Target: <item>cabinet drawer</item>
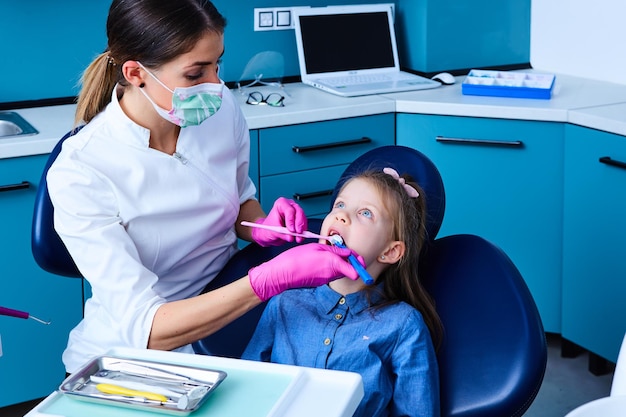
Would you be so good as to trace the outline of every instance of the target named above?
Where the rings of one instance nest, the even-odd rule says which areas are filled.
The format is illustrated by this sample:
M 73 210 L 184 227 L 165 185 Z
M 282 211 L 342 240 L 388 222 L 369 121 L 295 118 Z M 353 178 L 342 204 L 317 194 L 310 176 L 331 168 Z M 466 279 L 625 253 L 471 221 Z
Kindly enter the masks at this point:
M 264 129 L 259 132 L 260 176 L 272 175 L 340 164 L 348 164 L 361 154 L 376 147 L 393 144 L 395 139 L 394 120 L 394 115 L 390 114 L 360 117 L 305 124 Z
M 331 198 L 331 194 L 339 178 L 349 164 L 335 166 L 272 176 L 262 177 L 261 182 L 262 206 L 265 211 L 269 212 L 275 200 L 281 196 L 295 200 L 304 210 L 308 217 L 320 217 L 320 215 L 326 215 L 330 210 Z

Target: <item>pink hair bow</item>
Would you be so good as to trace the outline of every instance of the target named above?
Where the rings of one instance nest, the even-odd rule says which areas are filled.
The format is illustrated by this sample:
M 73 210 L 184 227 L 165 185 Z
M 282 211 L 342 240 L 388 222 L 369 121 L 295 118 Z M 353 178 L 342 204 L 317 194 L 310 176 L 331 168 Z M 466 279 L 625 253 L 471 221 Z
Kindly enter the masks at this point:
M 399 182 L 403 187 L 409 196 L 413 198 L 417 198 L 419 195 L 418 191 L 415 188 L 408 184 L 406 184 L 405 179 L 399 176 L 398 172 L 394 169 L 389 167 L 383 168 L 383 172 L 391 176 Z

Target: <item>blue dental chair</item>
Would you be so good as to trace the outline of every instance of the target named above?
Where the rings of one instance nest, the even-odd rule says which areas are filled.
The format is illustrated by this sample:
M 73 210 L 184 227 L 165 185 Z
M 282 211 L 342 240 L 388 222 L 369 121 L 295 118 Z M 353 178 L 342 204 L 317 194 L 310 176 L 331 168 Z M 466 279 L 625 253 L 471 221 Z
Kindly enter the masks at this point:
M 445 211 L 445 193 L 443 183 L 438 170 L 426 156 L 416 150 L 400 146 L 386 146 L 369 151 L 355 160 L 341 176 L 333 194 L 333 200 L 341 184 L 355 172 L 373 168 L 393 167 L 400 173 L 409 173 L 423 187 L 428 209 L 427 230 L 428 242 L 425 246 L 420 268 L 420 275 L 426 288 L 434 299 L 444 326 L 444 340 L 438 352 L 440 372 L 442 417 L 517 417 L 523 415 L 535 398 L 543 379 L 547 360 L 547 351 L 544 330 L 534 301 L 521 275 L 506 254 L 492 243 L 473 235 L 455 235 L 437 238 Z M 63 276 L 80 276 L 52 225 L 52 208 L 44 181 L 39 188 L 33 222 L 32 248 L 36 260 L 43 269 Z M 239 358 L 250 338 L 265 306 L 260 305 L 221 330 L 193 345 L 197 353 Z M 250 244 L 234 256 L 205 291 L 225 285 L 246 274 L 251 267 L 270 259 L 291 246 L 263 248 L 255 244 Z M 310 229 L 318 232 L 322 221 L 310 219 Z M 60 149 L 58 144 L 50 157 L 49 164 L 54 160 Z
M 54 228 L 53 221 L 53 207 L 48 193 L 46 176 L 49 169 L 52 164 L 56 159 L 61 150 L 63 142 L 68 138 L 78 132 L 83 127 L 81 126 L 69 132 L 60 139 L 51 152 L 42 174 L 37 191 L 35 202 L 31 233 L 31 247 L 34 258 L 38 265 L 44 270 L 51 273 L 67 277 L 78 278 L 82 278 L 82 276 Z
M 355 173 L 369 169 L 381 169 L 390 165 L 400 173 L 408 173 L 424 190 L 428 212 L 427 225 L 428 242 L 425 246 L 420 268 L 420 275 L 424 285 L 434 299 L 444 327 L 443 343 L 438 352 L 441 395 L 441 417 L 518 417 L 523 415 L 535 398 L 543 380 L 547 361 L 547 349 L 544 330 L 536 305 L 520 273 L 505 253 L 495 245 L 478 236 L 464 234 L 436 238 L 444 217 L 445 203 L 444 185 L 438 170 L 426 156 L 413 149 L 400 146 L 384 146 L 365 153 L 348 166 L 338 181 L 332 197 L 333 201 L 341 185 Z M 264 308 L 260 306 L 220 331 L 193 344 L 197 353 L 223 356 L 240 357 L 250 338 Z M 247 273 L 249 268 L 274 256 L 292 245 L 275 248 L 264 248 L 252 243 L 234 256 L 207 289 L 218 288 Z M 318 232 L 322 222 L 312 219 L 309 224 L 311 230 Z

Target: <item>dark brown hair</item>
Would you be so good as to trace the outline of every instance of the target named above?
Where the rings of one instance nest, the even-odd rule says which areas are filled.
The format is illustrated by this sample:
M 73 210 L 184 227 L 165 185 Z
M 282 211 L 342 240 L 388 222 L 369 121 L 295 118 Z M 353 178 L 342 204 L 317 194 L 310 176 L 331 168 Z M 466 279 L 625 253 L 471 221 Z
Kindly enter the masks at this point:
M 110 101 L 113 89 L 117 83 L 123 86 L 127 85 L 122 73 L 122 64 L 129 60 L 136 60 L 151 68 L 158 67 L 191 50 L 199 39 L 207 32 L 223 33 L 227 21 L 209 0 L 114 0 L 110 7 L 107 22 L 107 31 L 108 45 L 104 52 L 96 57 L 83 73 L 75 120 L 76 124 L 83 122 L 87 123 L 103 110 Z

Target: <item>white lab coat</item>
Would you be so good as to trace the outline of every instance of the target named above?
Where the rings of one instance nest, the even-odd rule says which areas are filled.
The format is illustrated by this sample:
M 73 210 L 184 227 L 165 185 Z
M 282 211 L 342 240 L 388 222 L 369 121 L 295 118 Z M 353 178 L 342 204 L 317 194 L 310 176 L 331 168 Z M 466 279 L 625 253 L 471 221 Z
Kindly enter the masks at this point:
M 72 330 L 63 358 L 67 372 L 74 372 L 91 358 L 116 347 L 146 348 L 155 311 L 164 303 L 197 295 L 215 276 L 235 252 L 237 239 L 234 226 L 241 204 L 255 196 L 256 189 L 249 177 L 249 132 L 243 115 L 231 92 L 225 88 L 222 106 L 218 112 L 199 126 L 182 128 L 174 157 L 149 147 L 149 131 L 132 122 L 122 111 L 114 92 L 112 103 L 77 134 L 67 140 L 47 176 L 51 199 L 55 208 L 55 227 L 83 275 L 92 286 L 93 296 L 86 302 L 84 319 Z M 191 345 L 178 349 L 192 353 Z

